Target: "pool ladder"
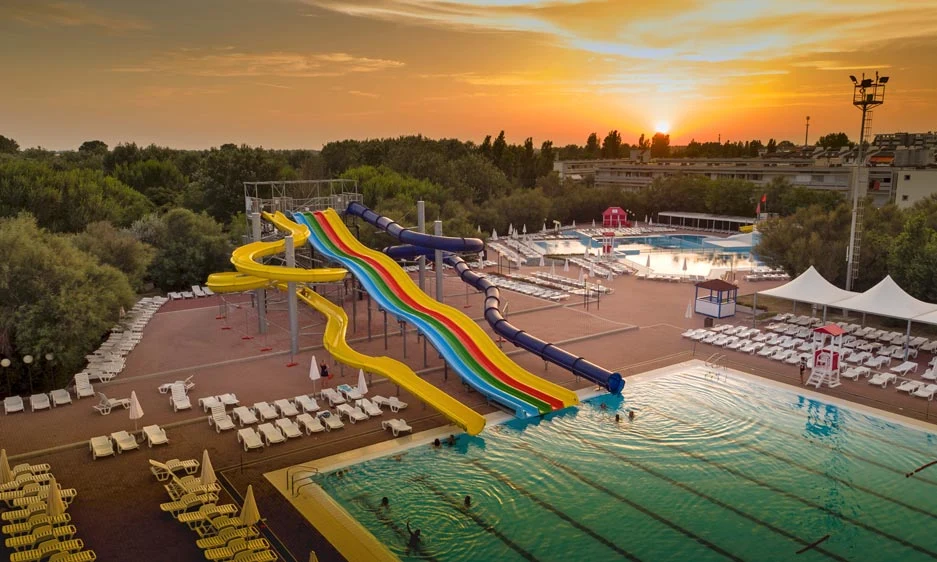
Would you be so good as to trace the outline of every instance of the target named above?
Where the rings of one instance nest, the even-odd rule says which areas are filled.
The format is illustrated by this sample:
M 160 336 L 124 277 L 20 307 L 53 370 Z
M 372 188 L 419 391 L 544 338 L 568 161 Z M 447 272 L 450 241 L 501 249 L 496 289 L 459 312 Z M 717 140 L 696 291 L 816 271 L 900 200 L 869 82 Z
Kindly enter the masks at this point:
M 717 381 L 719 378 L 719 373 L 715 371 L 721 367 L 723 377 L 727 380 L 727 375 L 725 361 L 727 357 L 726 354 L 716 353 L 712 354 L 705 362 L 705 366 L 711 371 L 709 372 Z
M 289 482 L 289 490 L 292 497 L 298 496 L 302 488 L 310 484 L 315 483 L 311 480 L 301 485 L 297 488 L 296 486 L 297 482 L 315 475 L 319 474 L 319 470 L 317 467 L 309 465 L 296 465 L 287 470 L 287 478 Z M 295 469 L 296 471 L 291 476 L 290 471 Z M 304 469 L 311 472 L 300 471 L 299 469 Z

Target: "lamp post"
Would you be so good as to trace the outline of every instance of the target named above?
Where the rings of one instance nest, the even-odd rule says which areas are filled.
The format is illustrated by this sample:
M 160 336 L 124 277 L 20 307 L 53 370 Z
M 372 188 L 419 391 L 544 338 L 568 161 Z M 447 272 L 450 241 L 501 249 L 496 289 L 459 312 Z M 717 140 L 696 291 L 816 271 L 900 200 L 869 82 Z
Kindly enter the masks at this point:
M 45 354 L 46 365 L 47 373 L 47 379 L 48 389 L 53 388 L 55 382 L 54 379 L 54 374 L 52 366 L 52 362 L 54 359 L 54 354 L 50 352 Z
M 9 374 L 7 370 L 11 364 L 11 360 L 8 358 L 3 358 L 0 362 L 0 368 L 2 368 L 4 377 L 7 383 L 8 394 L 12 393 L 11 385 L 9 377 Z
M 853 197 L 849 243 L 847 253 L 847 274 L 845 287 L 847 291 L 851 290 L 858 272 L 858 256 L 860 249 L 859 236 L 857 230 L 860 184 L 860 171 L 862 166 L 863 152 L 865 137 L 871 124 L 871 118 L 872 108 L 884 104 L 885 85 L 890 78 L 886 76 L 880 77 L 876 71 L 875 78 L 866 78 L 864 72 L 860 81 L 853 75 L 849 75 L 854 87 L 853 105 L 862 111 L 862 117 L 855 169 L 853 177 Z
M 27 354 L 23 358 L 23 363 L 26 365 L 28 378 L 29 378 L 30 394 L 33 394 L 33 388 L 31 372 L 31 366 L 34 359 L 32 355 Z

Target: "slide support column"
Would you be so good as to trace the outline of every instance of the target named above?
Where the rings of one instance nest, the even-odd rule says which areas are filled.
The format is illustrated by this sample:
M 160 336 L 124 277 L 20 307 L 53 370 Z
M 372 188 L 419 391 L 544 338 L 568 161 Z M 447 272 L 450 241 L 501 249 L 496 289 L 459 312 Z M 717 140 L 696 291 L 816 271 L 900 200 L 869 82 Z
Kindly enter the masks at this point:
M 294 282 L 288 282 L 287 286 L 288 300 L 288 315 L 290 331 L 290 353 L 294 357 L 299 354 L 298 337 L 299 334 L 296 283 Z M 294 239 L 292 235 L 287 235 L 285 240 L 286 265 L 291 268 L 296 267 Z
M 418 257 L 418 284 L 421 291 L 425 291 L 426 258 L 423 254 Z M 421 233 L 425 233 L 425 202 L 421 200 L 417 202 L 417 209 L 418 231 Z
M 267 330 L 266 321 L 266 316 L 265 289 L 255 289 L 255 299 L 257 304 L 258 326 L 258 333 L 265 334 Z M 262 233 L 261 218 L 259 201 L 253 201 L 253 209 L 251 214 L 252 240 L 256 242 L 262 240 Z
M 442 250 L 436 249 L 435 254 L 436 294 L 436 300 L 442 303 L 443 301 L 443 273 Z M 437 237 L 442 235 L 442 221 L 437 219 L 434 223 L 434 233 Z

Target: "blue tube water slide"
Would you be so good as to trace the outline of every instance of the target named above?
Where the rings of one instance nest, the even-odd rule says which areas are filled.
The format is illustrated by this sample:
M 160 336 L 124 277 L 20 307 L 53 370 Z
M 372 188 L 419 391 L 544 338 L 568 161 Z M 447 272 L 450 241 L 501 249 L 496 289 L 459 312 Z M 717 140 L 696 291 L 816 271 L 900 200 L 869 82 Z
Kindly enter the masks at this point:
M 378 304 L 382 308 L 400 320 L 407 322 L 416 327 L 462 378 L 467 384 L 486 397 L 514 410 L 518 416 L 523 418 L 539 416 L 539 412 L 535 407 L 495 388 L 483 381 L 461 358 L 442 335 L 438 333 L 432 325 L 419 315 L 399 307 L 380 290 L 378 282 L 370 275 L 374 273 L 362 266 L 356 261 L 335 253 L 316 236 L 317 229 L 313 227 L 302 213 L 291 213 L 291 219 L 310 228 L 311 234 L 307 242 L 319 252 L 336 262 L 340 263 L 356 276 L 365 289 Z
M 458 272 L 462 280 L 485 294 L 485 317 L 495 332 L 513 344 L 592 382 L 601 386 L 613 394 L 620 394 L 626 383 L 620 373 L 612 372 L 545 341 L 535 337 L 511 324 L 502 315 L 500 305 L 500 290 L 474 271 L 458 256 L 450 253 L 443 259 Z M 384 252 L 393 259 L 407 259 L 422 255 L 432 255 L 436 249 L 448 252 L 478 252 L 485 246 L 482 240 L 473 238 L 438 237 L 414 232 L 402 228 L 389 218 L 381 216 L 357 202 L 352 202 L 346 212 L 356 216 L 398 238 L 405 245 L 385 248 Z M 465 241 L 465 245 L 460 246 L 460 241 Z M 407 236 L 397 236 L 396 232 Z

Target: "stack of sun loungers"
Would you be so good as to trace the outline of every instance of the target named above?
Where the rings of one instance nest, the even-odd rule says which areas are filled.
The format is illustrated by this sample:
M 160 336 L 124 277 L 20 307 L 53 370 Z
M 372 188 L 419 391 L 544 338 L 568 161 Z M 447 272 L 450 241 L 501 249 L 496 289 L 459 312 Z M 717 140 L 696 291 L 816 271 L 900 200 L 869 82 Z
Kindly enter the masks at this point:
M 361 396 L 356 396 L 359 404 L 352 406 L 345 401 L 345 396 L 335 389 L 324 389 L 320 399 L 329 400 L 330 406 L 338 406 L 337 411 L 321 410 L 316 399 L 307 395 L 300 395 L 290 399 L 281 399 L 271 402 L 257 402 L 251 407 L 237 406 L 228 415 L 224 410 L 224 404 L 214 405 L 208 422 L 219 432 L 228 429 L 235 429 L 235 422 L 239 428 L 236 433 L 237 440 L 244 450 L 259 449 L 306 435 L 343 428 L 345 424 L 340 419 L 352 408 L 361 415 L 353 414 L 349 418 L 353 423 L 382 413 L 379 407 Z
M 168 298 L 172 300 L 177 300 L 198 298 L 209 297 L 215 294 L 206 286 L 192 285 L 191 290 L 178 292 L 168 292 Z
M 48 464 L 22 464 L 12 467 L 13 480 L 0 486 L 0 501 L 5 501 L 10 509 L 2 514 L 2 531 L 6 548 L 11 551 L 10 561 L 63 560 L 79 562 L 92 562 L 97 559 L 94 551 L 84 549 L 83 541 L 75 537 L 77 530 L 71 522 L 71 515 L 66 511 L 78 493 L 73 489 L 62 489 L 59 483 L 55 482 L 61 501 L 61 513 L 49 515 L 47 504 L 51 485 L 54 481 Z
M 501 276 L 490 274 L 479 274 L 487 279 L 493 285 L 501 289 L 505 289 L 515 291 L 519 293 L 555 301 L 563 300 L 569 298 L 569 294 L 557 290 L 540 287 L 532 284 L 521 282 Z

